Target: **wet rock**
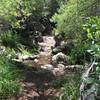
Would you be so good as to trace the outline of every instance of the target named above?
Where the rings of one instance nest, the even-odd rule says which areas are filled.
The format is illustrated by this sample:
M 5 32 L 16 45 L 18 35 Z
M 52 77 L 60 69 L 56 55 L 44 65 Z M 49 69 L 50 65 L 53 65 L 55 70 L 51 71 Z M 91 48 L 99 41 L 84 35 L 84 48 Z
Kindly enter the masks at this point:
M 65 41 L 61 41 L 60 45 L 62 46 L 66 46 L 68 43 Z
M 41 66 L 42 69 L 46 69 L 46 66 Z
M 53 70 L 53 65 L 47 64 L 49 65 L 44 65 L 46 66 L 48 70 Z
M 47 52 L 52 52 L 51 49 L 51 47 L 54 47 L 55 43 L 55 41 L 53 37 L 51 36 L 43 36 L 43 42 L 42 42 L 37 43 L 39 44 L 40 51 Z
M 70 40 L 66 40 L 68 41 L 60 41 L 59 45 L 55 45 L 55 48 L 52 49 L 52 53 L 55 54 L 59 53 L 57 52 L 69 53 L 70 52 L 72 47 L 73 47 L 74 43 L 73 45 L 74 42 Z
M 23 60 L 33 60 L 40 57 L 38 56 L 40 55 L 34 55 L 32 56 L 28 55 L 24 55 L 20 53 L 17 53 L 16 55 L 16 59 L 18 59 L 22 61 Z
M 22 60 L 22 54 L 21 53 L 17 53 L 16 55 L 16 59 L 21 60 Z
M 54 76 L 60 76 L 65 74 L 65 72 L 63 68 L 54 68 L 53 72 Z
M 29 56 L 27 55 L 22 55 L 22 59 L 25 60 L 29 59 Z
M 67 68 L 73 68 L 71 69 L 75 68 L 79 69 L 83 66 L 81 65 L 70 65 L 68 66 L 64 66 Z
M 53 47 L 52 52 L 54 54 L 56 54 L 62 51 L 62 50 L 61 46 L 58 46 L 54 48 Z
M 1 46 L 0 49 L 0 54 L 3 54 L 5 51 L 5 47 Z
M 53 70 L 53 65 L 47 64 L 48 65 L 41 66 L 41 68 L 49 70 Z
M 38 59 L 34 59 L 34 63 L 38 63 L 40 61 Z
M 40 58 L 39 57 L 39 55 L 32 55 L 34 56 L 29 56 L 29 60 L 32 60 Z
M 67 72 L 66 73 L 74 72 L 72 73 L 80 73 L 80 71 L 82 67 L 81 65 L 68 65 L 70 66 L 65 66 L 65 69 L 63 69 Z
M 58 53 L 52 57 L 52 64 L 56 65 L 57 64 L 66 64 L 67 65 L 69 63 L 68 58 L 66 55 L 61 52 L 59 53 Z
M 67 67 L 62 64 L 58 64 L 57 67 L 60 68 L 64 68 Z

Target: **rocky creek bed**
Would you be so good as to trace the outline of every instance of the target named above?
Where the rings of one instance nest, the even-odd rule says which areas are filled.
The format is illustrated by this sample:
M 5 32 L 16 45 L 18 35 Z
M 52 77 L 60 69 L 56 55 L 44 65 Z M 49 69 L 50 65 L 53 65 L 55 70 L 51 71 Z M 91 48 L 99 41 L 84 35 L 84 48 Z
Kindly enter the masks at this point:
M 59 52 L 56 54 L 52 54 L 52 47 L 53 49 L 55 45 L 55 41 L 53 36 L 43 36 L 43 42 L 38 43 L 40 48 L 39 49 L 39 54 L 33 56 L 23 55 L 17 55 L 17 59 L 13 59 L 18 63 L 19 63 L 24 66 L 24 70 L 23 68 L 22 72 L 25 78 L 19 81 L 23 87 L 21 92 L 17 97 L 13 99 L 13 98 L 10 100 L 56 100 L 60 95 L 60 91 L 62 90 L 54 88 L 53 83 L 53 81 L 58 79 L 64 76 L 65 75 L 78 74 L 80 71 L 80 65 L 69 65 L 68 62 L 68 58 L 64 53 L 60 52 Z

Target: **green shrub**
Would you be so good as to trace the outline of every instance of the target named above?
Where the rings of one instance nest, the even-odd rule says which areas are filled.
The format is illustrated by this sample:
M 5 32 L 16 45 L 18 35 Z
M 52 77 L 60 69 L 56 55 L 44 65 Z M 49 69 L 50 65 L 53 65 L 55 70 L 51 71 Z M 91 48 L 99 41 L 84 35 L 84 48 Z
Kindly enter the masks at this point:
M 79 74 L 73 74 L 71 75 L 67 75 L 63 77 L 60 79 L 54 80 L 53 83 L 54 87 L 57 88 L 61 88 L 61 92 L 60 97 L 56 100 L 77 100 L 78 99 L 79 91 L 80 76 Z
M 85 41 L 89 46 L 88 45 L 87 51 L 91 56 L 91 61 L 89 62 L 90 64 L 87 68 L 85 72 L 82 77 L 82 82 L 84 83 L 81 83 L 86 85 L 82 87 L 81 86 L 80 93 L 80 94 L 83 93 L 82 95 L 83 95 L 81 98 L 84 98 L 84 96 L 85 94 L 85 98 L 89 98 L 88 97 L 88 95 L 94 94 L 98 94 L 94 97 L 96 100 L 99 100 L 100 98 L 100 88 L 99 90 L 100 84 L 100 79 L 99 81 L 100 73 L 100 44 L 99 46 L 100 42 L 100 33 L 99 35 L 100 27 L 100 17 L 90 17 L 92 18 L 88 18 L 88 19 L 84 25 L 83 24 L 83 29 L 86 36 L 87 37 Z
M 86 53 L 89 46 L 90 45 L 82 43 L 80 44 L 76 44 L 71 50 L 70 55 L 72 64 L 84 64 L 86 60 Z
M 66 38 L 64 39 L 69 38 L 75 39 L 78 40 L 76 39 L 80 40 L 81 34 L 81 25 L 83 22 L 82 17 L 87 15 L 85 14 L 91 11 L 88 11 L 88 7 L 93 5 L 95 0 L 66 0 L 64 4 L 62 5 L 58 11 L 59 12 L 55 14 L 52 19 L 56 24 L 57 22 L 56 27 L 54 30 L 55 32 L 61 34 L 65 36 L 62 36 Z
M 79 75 L 72 75 L 72 76 L 67 77 L 67 79 L 68 81 L 66 82 L 66 84 L 63 85 L 63 93 L 65 93 L 64 95 L 62 95 L 62 97 L 61 97 L 62 99 L 61 100 L 77 100 L 79 95 L 79 83 L 80 83 L 80 76 Z M 66 94 L 66 98 L 65 98 L 65 94 Z M 64 99 L 63 99 L 64 98 Z
M 11 31 L 6 31 L 8 32 L 3 33 L 2 32 L 0 36 L 2 45 L 6 46 L 4 47 L 17 48 L 19 40 L 19 36 Z
M 10 62 L 12 61 L 10 60 L 5 56 L 7 55 L 0 55 L 0 100 L 3 100 L 1 99 L 6 100 L 7 98 L 7 100 L 10 98 L 8 97 L 16 96 L 19 92 L 21 88 L 19 84 L 18 84 L 16 79 L 18 78 L 17 69 L 14 63 Z

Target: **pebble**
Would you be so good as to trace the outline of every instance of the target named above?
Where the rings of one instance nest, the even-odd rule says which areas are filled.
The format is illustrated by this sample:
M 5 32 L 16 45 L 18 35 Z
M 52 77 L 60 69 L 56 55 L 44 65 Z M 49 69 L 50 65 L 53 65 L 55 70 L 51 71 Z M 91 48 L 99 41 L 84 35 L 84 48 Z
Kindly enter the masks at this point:
M 34 63 L 38 63 L 40 61 L 38 59 L 34 59 Z
M 66 67 L 62 64 L 58 64 L 57 67 L 60 68 L 64 68 Z

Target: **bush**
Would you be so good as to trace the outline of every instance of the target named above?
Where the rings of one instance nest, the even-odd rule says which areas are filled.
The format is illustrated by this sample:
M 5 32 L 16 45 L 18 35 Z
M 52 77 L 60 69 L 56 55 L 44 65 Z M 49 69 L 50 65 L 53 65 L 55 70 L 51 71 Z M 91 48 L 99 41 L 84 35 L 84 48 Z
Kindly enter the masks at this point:
M 100 73 L 100 44 L 99 46 L 100 42 L 99 40 L 100 38 L 100 33 L 99 35 L 100 29 L 100 17 L 90 17 L 92 18 L 88 18 L 88 19 L 84 25 L 83 24 L 83 29 L 86 36 L 87 37 L 85 41 L 89 46 L 88 45 L 87 51 L 91 56 L 91 61 L 90 61 L 88 66 L 85 67 L 87 67 L 86 70 L 82 76 L 82 82 L 80 88 L 80 98 L 88 99 L 92 97 L 93 98 L 97 100 L 99 100 L 100 98 L 100 88 L 99 90 L 100 84 L 100 79 L 99 81 Z
M 68 38 L 76 39 L 77 41 L 77 39 L 80 40 L 81 36 L 81 34 L 80 34 L 82 27 L 81 29 L 81 25 L 83 22 L 82 17 L 87 15 L 85 14 L 91 11 L 88 11 L 88 7 L 93 5 L 95 0 L 86 0 L 88 1 L 84 0 L 77 0 L 79 1 L 75 0 L 66 0 L 64 4 L 62 5 L 58 11 L 59 12 L 55 14 L 52 19 L 56 24 L 57 22 L 56 27 L 54 30 L 56 33 L 62 34 L 63 37 L 65 37 L 65 39 Z
M 89 16 L 93 15 L 91 13 L 92 6 L 92 5 L 96 4 L 97 1 L 93 0 L 78 0 L 78 3 L 77 0 L 66 0 L 64 4 L 62 5 L 58 11 L 59 12 L 55 14 L 52 19 L 56 24 L 56 28 L 54 30 L 56 35 L 57 32 L 57 34 L 62 36 L 64 40 L 68 40 L 70 39 L 76 41 L 72 43 L 75 45 L 71 48 L 70 49 L 70 55 L 72 59 L 72 63 L 75 64 L 84 64 L 86 56 L 87 51 L 86 51 L 88 48 L 90 44 L 88 42 L 87 44 L 88 37 L 92 38 L 90 32 L 88 32 L 88 36 L 86 33 L 86 31 L 89 31 L 90 31 L 90 30 L 90 29 L 88 29 L 83 32 L 82 27 L 83 29 L 82 24 L 84 24 L 84 23 L 88 18 L 85 16 Z M 87 25 L 87 27 L 91 27 L 91 30 L 96 30 L 95 29 L 95 26 L 97 26 L 98 25 L 98 27 L 96 27 L 96 29 L 97 30 L 96 33 L 96 38 L 97 40 L 95 41 L 98 41 L 100 37 L 99 34 L 99 25 L 100 27 L 99 22 L 99 20 L 95 20 L 91 19 L 91 22 L 91 23 L 86 23 L 88 24 Z M 96 21 L 97 23 L 97 25 L 95 25 L 95 23 Z M 92 22 L 93 24 L 94 22 L 94 25 L 91 25 Z M 93 31 L 92 34 L 94 34 L 93 32 L 95 31 Z M 92 12 L 92 13 L 96 13 L 94 12 Z M 85 24 L 84 27 L 85 26 L 86 26 Z M 84 28 L 85 29 L 85 27 Z
M 19 37 L 19 36 L 11 31 L 8 31 L 4 33 L 1 33 L 0 37 L 2 45 L 5 45 L 3 46 L 13 48 L 17 49 L 18 47 L 18 43 L 20 38 Z
M 7 100 L 10 98 L 8 97 L 16 96 L 19 92 L 21 88 L 20 89 L 20 85 L 16 82 L 16 80 L 18 76 L 15 64 L 12 63 L 6 56 L 7 55 L 0 55 L 0 100 L 3 100 L 1 99 L 6 100 L 7 98 Z
M 61 88 L 61 92 L 60 97 L 56 100 L 77 100 L 78 98 L 79 92 L 78 88 L 79 90 L 80 76 L 79 74 L 73 74 L 71 75 L 67 75 L 63 77 L 60 79 L 54 80 L 53 85 L 55 86 L 53 87 L 60 88 Z
M 72 48 L 70 53 L 72 64 L 79 64 L 83 65 L 87 59 L 86 58 L 87 48 L 88 50 L 89 45 L 88 44 L 80 43 L 82 44 L 77 44 Z M 89 61 L 89 58 L 88 59 Z

